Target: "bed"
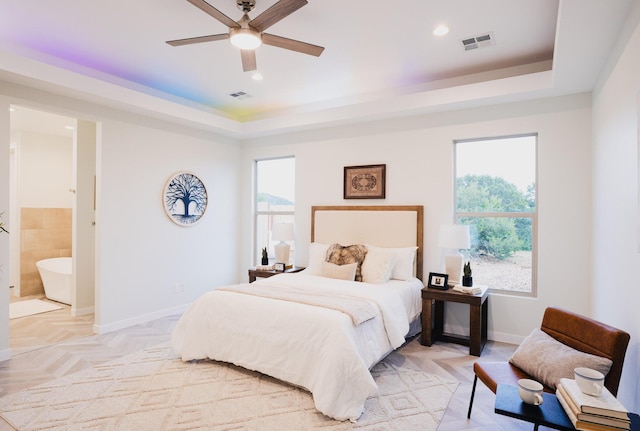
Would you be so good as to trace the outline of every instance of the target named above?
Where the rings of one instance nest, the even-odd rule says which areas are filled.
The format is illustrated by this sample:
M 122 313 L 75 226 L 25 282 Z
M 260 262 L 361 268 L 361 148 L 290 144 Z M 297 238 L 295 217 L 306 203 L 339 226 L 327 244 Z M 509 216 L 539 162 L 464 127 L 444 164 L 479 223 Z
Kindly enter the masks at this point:
M 370 373 L 370 368 L 404 343 L 407 337 L 419 332 L 421 311 L 423 214 L 423 206 L 312 206 L 311 239 L 309 246 L 309 264 L 304 271 L 293 274 L 284 273 L 254 282 L 217 288 L 196 300 L 180 318 L 172 334 L 173 348 L 182 360 L 209 359 L 226 362 L 263 373 L 311 391 L 316 409 L 333 419 L 356 421 L 363 411 L 365 399 L 377 393 L 377 386 Z M 363 281 L 344 280 L 344 274 L 335 275 L 333 271 L 354 271 L 352 263 L 342 264 L 326 262 L 326 256 L 339 257 L 349 245 L 363 245 L 367 251 L 359 267 Z

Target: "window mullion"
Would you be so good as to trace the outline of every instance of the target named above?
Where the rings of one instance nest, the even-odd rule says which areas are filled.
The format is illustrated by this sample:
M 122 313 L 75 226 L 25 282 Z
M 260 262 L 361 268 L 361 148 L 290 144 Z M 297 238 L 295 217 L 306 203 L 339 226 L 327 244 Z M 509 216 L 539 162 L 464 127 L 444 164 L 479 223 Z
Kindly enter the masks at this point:
M 456 218 L 471 217 L 493 217 L 516 218 L 533 218 L 536 214 L 532 212 L 456 212 Z

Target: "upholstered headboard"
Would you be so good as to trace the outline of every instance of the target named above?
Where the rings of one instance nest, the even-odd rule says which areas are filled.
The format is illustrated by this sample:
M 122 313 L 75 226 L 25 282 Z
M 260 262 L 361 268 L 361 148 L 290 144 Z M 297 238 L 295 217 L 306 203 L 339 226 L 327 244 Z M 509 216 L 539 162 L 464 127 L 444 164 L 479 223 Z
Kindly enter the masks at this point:
M 370 244 L 382 247 L 404 247 L 417 246 L 415 269 L 416 277 L 422 280 L 423 272 L 423 206 L 312 206 L 311 233 L 311 242 L 316 242 L 329 244 L 338 243 L 345 245 L 356 244 Z

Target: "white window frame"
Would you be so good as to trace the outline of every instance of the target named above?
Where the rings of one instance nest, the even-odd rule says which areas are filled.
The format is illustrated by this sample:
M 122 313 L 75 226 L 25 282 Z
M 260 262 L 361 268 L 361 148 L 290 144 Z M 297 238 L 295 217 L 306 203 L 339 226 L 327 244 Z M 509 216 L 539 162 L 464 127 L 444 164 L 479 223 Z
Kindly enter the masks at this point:
M 254 173 L 253 196 L 253 206 L 254 210 L 253 221 L 253 227 L 252 256 L 251 261 L 253 266 L 260 264 L 260 259 L 258 256 L 258 247 L 257 240 L 258 220 L 260 216 L 268 216 L 289 215 L 295 218 L 295 201 L 294 203 L 294 211 L 268 211 L 258 210 L 259 206 L 257 201 L 258 197 L 258 162 L 277 160 L 290 159 L 295 159 L 295 156 L 284 156 L 280 157 L 274 157 L 254 160 L 253 169 Z M 295 178 L 291 180 L 295 182 Z
M 461 219 L 468 218 L 527 218 L 531 219 L 532 250 L 531 251 L 531 290 L 528 292 L 522 292 L 504 289 L 494 289 L 489 286 L 489 292 L 508 296 L 529 297 L 536 298 L 538 290 L 537 287 L 537 269 L 538 255 L 537 238 L 539 197 L 538 190 L 538 133 L 523 133 L 523 134 L 478 138 L 454 140 L 454 149 L 453 197 L 454 223 L 459 224 Z M 535 212 L 462 212 L 457 210 L 457 143 L 465 143 L 514 138 L 529 137 L 527 136 L 535 137 Z

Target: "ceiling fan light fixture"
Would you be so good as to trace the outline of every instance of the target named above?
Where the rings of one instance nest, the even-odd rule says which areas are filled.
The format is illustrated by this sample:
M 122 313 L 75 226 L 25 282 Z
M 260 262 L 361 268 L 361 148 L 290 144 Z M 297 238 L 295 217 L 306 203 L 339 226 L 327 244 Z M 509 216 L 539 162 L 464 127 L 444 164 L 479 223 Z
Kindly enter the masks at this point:
M 230 29 L 230 43 L 234 46 L 240 49 L 245 50 L 253 50 L 259 47 L 262 43 L 261 35 L 257 32 L 253 30 L 246 28 L 240 28 L 236 29 Z

